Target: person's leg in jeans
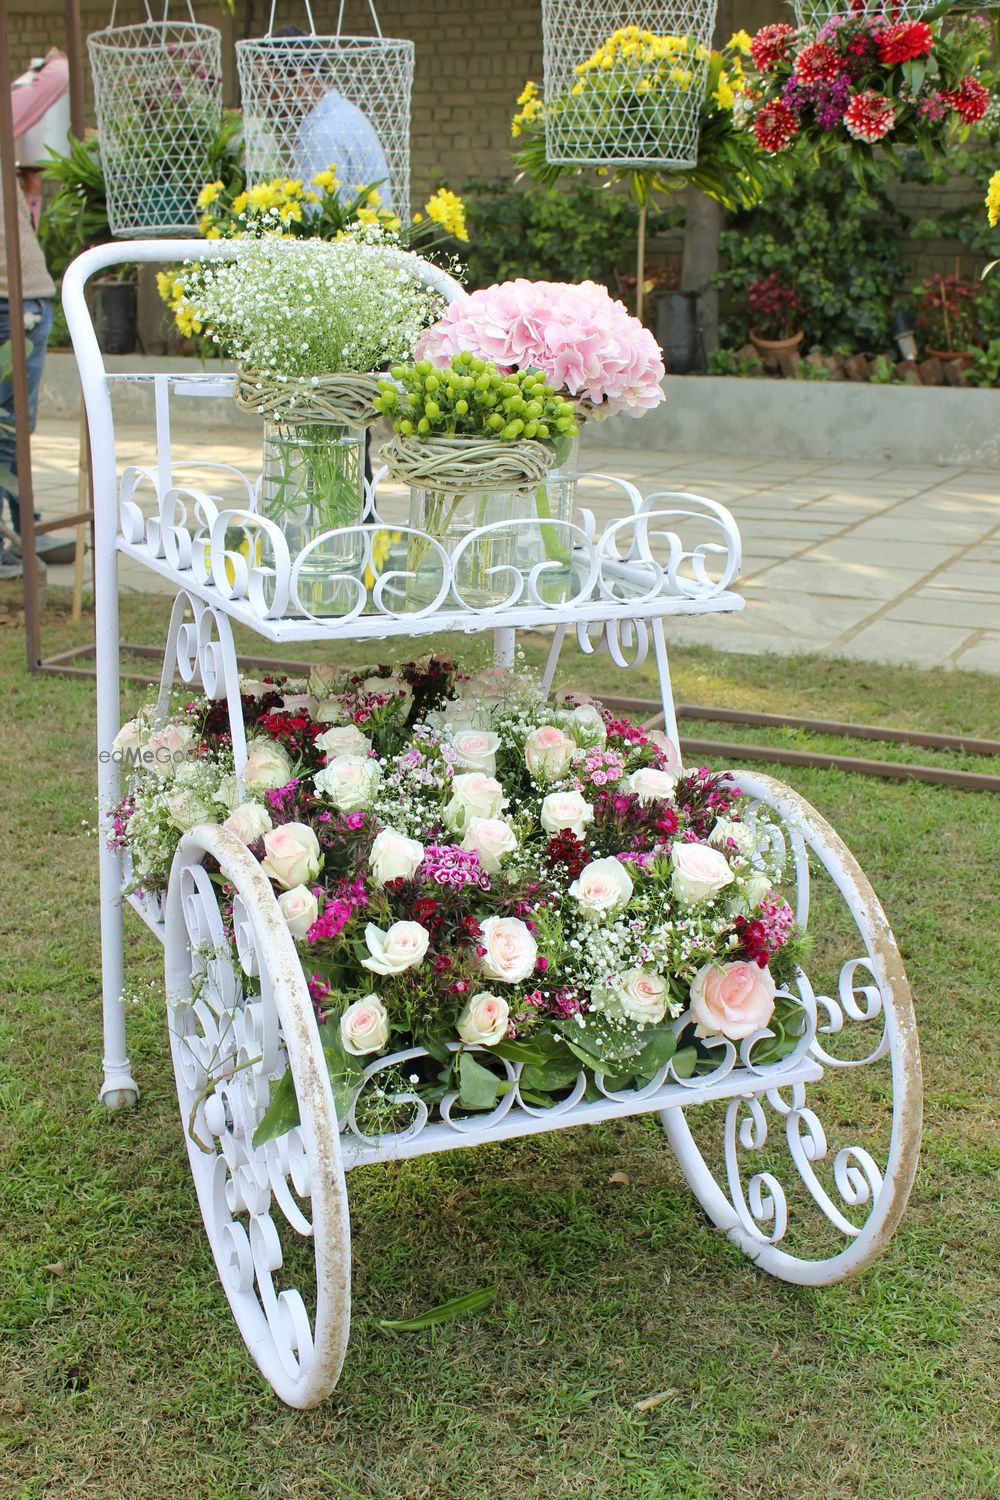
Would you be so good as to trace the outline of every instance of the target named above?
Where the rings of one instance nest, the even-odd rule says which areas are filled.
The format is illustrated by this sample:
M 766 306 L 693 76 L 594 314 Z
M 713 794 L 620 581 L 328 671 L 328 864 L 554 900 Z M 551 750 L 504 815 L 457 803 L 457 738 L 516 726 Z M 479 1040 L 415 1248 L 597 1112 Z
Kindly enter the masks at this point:
M 39 392 L 54 312 L 52 299 L 26 299 L 23 305 L 26 337 L 29 342 L 27 369 L 29 431 L 35 431 Z M 17 470 L 16 440 L 13 428 L 14 418 L 12 381 L 0 381 L 0 415 L 11 427 L 0 429 L 0 463 L 16 474 Z M 9 506 L 14 529 L 20 534 L 20 508 L 17 498 L 0 489 L 0 511 L 5 497 Z M 10 336 L 9 303 L 6 298 L 0 300 L 0 344 L 7 342 Z

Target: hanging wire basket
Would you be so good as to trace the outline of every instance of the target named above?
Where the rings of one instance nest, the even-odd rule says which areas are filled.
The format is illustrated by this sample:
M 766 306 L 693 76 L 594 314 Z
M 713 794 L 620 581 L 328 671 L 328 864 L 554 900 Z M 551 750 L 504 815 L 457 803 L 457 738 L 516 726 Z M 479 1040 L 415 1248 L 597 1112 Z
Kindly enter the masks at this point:
M 891 22 L 919 19 L 936 5 L 939 0 L 853 0 L 803 0 L 792 0 L 792 7 L 797 27 L 817 30 L 833 17 L 840 15 L 882 17 Z M 991 4 L 1000 6 L 1000 0 L 982 0 L 973 8 L 980 10 Z
M 716 14 L 716 0 L 550 0 L 542 0 L 546 156 L 550 162 L 580 165 L 612 165 L 636 168 L 685 169 L 697 164 L 701 112 Z
M 211 147 L 219 135 L 222 115 L 221 33 L 217 28 L 197 23 L 189 4 L 190 21 L 169 21 L 165 4 L 162 20 L 154 20 L 147 1 L 145 23 L 116 27 L 114 7 L 109 28 L 89 35 L 88 42 L 111 234 L 122 238 L 197 234 L 197 197 L 208 176 Z
M 316 33 L 309 0 L 304 0 L 309 32 L 274 35 L 275 4 L 272 0 L 268 33 L 262 38 L 237 42 L 236 51 L 243 107 L 247 179 L 250 185 L 287 175 L 309 184 L 315 176 L 335 166 L 338 189 L 351 198 L 361 188 L 378 182 L 382 205 L 406 221 L 409 217 L 410 171 L 410 111 L 414 64 L 413 42 L 383 37 L 373 2 L 368 2 L 376 35 L 362 38 L 342 34 L 345 4 L 341 1 L 335 35 L 323 36 Z

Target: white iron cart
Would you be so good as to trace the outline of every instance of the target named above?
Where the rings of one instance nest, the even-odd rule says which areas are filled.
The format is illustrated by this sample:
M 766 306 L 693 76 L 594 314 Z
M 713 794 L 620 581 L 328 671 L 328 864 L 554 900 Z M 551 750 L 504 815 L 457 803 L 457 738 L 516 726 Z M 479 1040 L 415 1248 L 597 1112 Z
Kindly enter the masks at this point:
M 706 1214 L 761 1270 L 798 1285 L 828 1285 L 863 1269 L 884 1249 L 902 1214 L 916 1169 L 921 1121 L 921 1073 L 912 1002 L 896 943 L 869 883 L 838 835 L 795 791 L 763 774 L 735 772 L 746 798 L 776 811 L 784 829 L 790 898 L 813 943 L 791 990 L 803 1013 L 802 1036 L 782 1061 L 755 1067 L 748 1044 L 718 1040 L 695 1076 L 679 1077 L 670 1062 L 642 1089 L 620 1090 L 598 1077 L 596 1097 L 586 1097 L 583 1077 L 550 1109 L 520 1098 L 518 1064 L 505 1063 L 511 1087 L 491 1114 L 432 1117 L 415 1097 L 405 1131 L 367 1137 L 352 1110 L 338 1119 L 303 968 L 266 876 L 243 844 L 218 826 L 199 825 L 182 838 L 165 899 L 125 897 L 164 944 L 169 1027 L 183 1130 L 204 1222 L 225 1293 L 252 1356 L 281 1399 L 303 1409 L 323 1400 L 338 1379 L 349 1336 L 350 1236 L 345 1174 L 353 1167 L 649 1112 L 658 1114 L 683 1172 Z M 238 497 L 227 511 L 217 495 L 187 483 L 171 458 L 171 418 L 194 398 L 228 400 L 232 381 L 200 375 L 116 376 L 105 371 L 84 299 L 87 279 L 115 263 L 238 255 L 234 242 L 156 242 L 90 249 L 67 270 L 62 294 L 81 374 L 94 462 L 99 748 L 108 750 L 119 727 L 118 562 L 124 556 L 155 572 L 177 592 L 163 661 L 162 706 L 176 676 L 228 705 L 237 767 L 246 759 L 234 626 L 248 627 L 289 657 L 311 643 L 415 642 L 432 632 L 491 633 L 499 662 L 511 662 L 517 631 L 554 627 L 546 681 L 551 683 L 561 648 L 569 640 L 587 654 L 601 646 L 624 672 L 654 653 L 666 732 L 677 742 L 663 622 L 671 618 L 742 608 L 731 588 L 741 562 L 739 536 L 730 512 L 711 500 L 666 490 L 642 497 L 632 484 L 601 476 L 620 496 L 620 517 L 601 528 L 585 510 L 575 517 L 576 592 L 566 604 L 545 604 L 533 575 L 512 577 L 509 600 L 486 611 L 465 607 L 447 557 L 439 596 L 418 613 L 398 612 L 399 563 L 379 561 L 379 485 L 372 484 L 363 531 L 366 552 L 352 608 L 336 618 L 313 617 L 296 601 L 301 558 L 290 557 L 280 530 L 255 512 L 256 481 L 222 464 L 199 463 Z M 130 887 L 122 859 L 104 846 L 100 857 L 105 1039 L 103 1100 L 110 1108 L 135 1102 L 138 1094 L 126 1054 L 123 1005 L 123 895 Z M 157 460 L 118 469 L 110 387 L 121 378 L 151 381 L 155 399 Z M 274 1084 L 290 1068 L 302 1123 L 258 1148 L 251 1141 Z M 216 885 L 204 867 L 209 857 L 233 891 L 238 966 L 227 955 Z M 99 793 L 104 808 L 118 800 L 118 767 L 103 757 Z M 450 298 L 462 294 L 454 282 L 427 264 L 425 278 Z M 417 1055 L 403 1052 L 371 1064 L 369 1076 Z M 233 532 L 254 538 L 250 546 L 233 546 Z

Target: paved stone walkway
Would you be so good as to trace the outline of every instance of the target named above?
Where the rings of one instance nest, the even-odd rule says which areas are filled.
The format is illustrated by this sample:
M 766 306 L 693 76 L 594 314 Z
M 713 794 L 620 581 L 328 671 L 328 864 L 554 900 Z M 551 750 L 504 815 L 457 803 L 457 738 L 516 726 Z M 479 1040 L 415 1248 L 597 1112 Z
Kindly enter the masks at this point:
M 587 446 L 586 467 L 632 480 L 644 494 L 663 489 L 692 491 L 720 501 L 734 512 L 744 542 L 744 566 L 739 588 L 748 602 L 742 614 L 678 621 L 670 628 L 675 639 L 749 652 L 812 652 L 870 660 L 1000 671 L 1000 471 L 748 458 L 613 447 Z M 46 420 L 33 439 L 36 504 L 46 519 L 75 510 L 78 426 L 75 422 Z M 175 446 L 175 456 L 192 462 L 185 477 L 197 482 L 198 458 L 255 469 L 254 434 L 234 428 L 202 429 Z M 149 429 L 131 425 L 119 430 L 119 457 L 128 462 L 153 462 Z M 122 588 L 162 588 L 155 576 L 125 564 Z M 601 519 L 611 516 L 615 504 L 606 489 L 592 501 Z M 50 583 L 71 583 L 72 567 L 51 567 Z

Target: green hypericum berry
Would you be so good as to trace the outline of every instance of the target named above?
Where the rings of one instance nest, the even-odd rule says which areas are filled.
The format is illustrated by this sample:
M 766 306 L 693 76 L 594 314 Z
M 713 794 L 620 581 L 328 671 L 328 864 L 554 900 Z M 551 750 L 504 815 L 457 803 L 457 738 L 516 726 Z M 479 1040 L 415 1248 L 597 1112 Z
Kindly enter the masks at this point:
M 418 422 L 417 429 L 418 434 L 425 435 L 430 431 L 430 423 L 426 417 L 422 417 Z
M 467 414 L 469 409 L 468 403 L 465 399 L 460 399 L 456 402 L 455 409 L 457 414 L 463 416 Z
M 398 429 L 401 434 L 405 436 L 409 436 L 413 434 L 414 430 L 414 425 L 412 421 L 405 419 L 398 424 Z
M 487 427 L 493 431 L 497 431 L 504 427 L 503 417 L 496 413 L 492 413 L 487 419 Z
M 425 403 L 425 412 L 428 418 L 437 418 L 440 414 L 441 409 L 438 403 L 434 400 L 430 400 Z

